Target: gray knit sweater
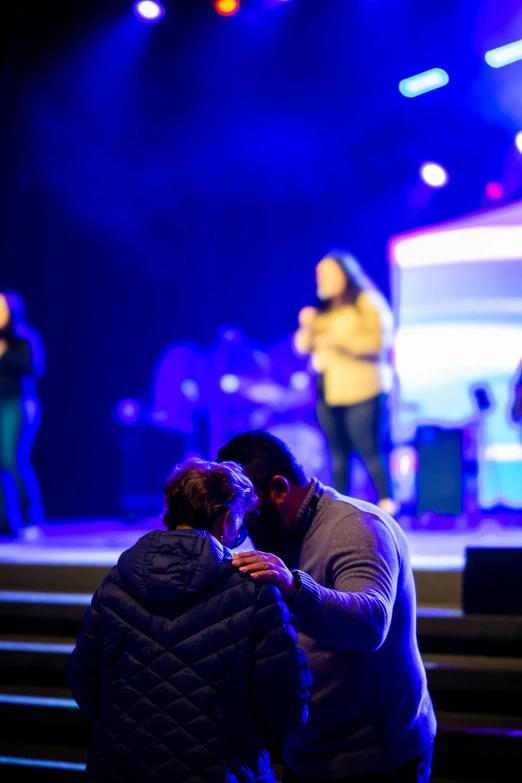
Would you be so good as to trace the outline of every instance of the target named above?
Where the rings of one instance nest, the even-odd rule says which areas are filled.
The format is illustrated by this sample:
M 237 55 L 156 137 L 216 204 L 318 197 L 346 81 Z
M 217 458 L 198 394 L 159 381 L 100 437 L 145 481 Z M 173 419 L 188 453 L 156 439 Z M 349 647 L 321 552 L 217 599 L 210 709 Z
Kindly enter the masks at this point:
M 406 540 L 401 528 L 390 516 L 371 504 L 342 496 L 325 487 L 315 514 L 298 551 L 290 556 L 289 568 L 300 570 L 302 586 L 290 606 L 302 649 L 307 654 L 313 678 L 309 723 L 285 744 L 285 763 L 302 776 L 334 778 L 363 775 L 397 767 L 421 754 L 431 744 L 436 732 L 436 722 L 416 637 L 416 599 L 413 575 Z M 322 486 L 315 482 L 299 514 L 297 525 L 306 517 L 311 503 Z

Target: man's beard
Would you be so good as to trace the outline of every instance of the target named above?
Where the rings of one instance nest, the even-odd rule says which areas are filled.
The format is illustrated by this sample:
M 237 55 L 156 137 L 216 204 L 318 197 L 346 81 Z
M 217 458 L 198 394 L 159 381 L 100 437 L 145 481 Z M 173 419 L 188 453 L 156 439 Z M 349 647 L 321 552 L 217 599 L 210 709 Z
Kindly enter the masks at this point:
M 255 545 L 256 549 L 282 557 L 293 535 L 293 528 L 285 526 L 284 520 L 277 508 L 269 502 L 258 510 L 255 519 L 252 518 L 247 526 L 250 534 Z

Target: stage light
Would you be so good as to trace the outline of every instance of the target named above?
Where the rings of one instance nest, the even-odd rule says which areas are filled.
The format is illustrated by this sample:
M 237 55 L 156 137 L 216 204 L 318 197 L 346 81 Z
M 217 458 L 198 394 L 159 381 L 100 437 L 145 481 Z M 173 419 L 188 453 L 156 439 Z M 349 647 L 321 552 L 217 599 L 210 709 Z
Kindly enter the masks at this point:
M 427 185 L 434 188 L 440 188 L 445 186 L 449 180 L 449 176 L 446 170 L 438 164 L 433 162 L 425 162 L 420 168 L 420 176 Z
M 195 402 L 199 399 L 200 395 L 199 386 L 195 380 L 191 379 L 186 379 L 181 382 L 181 390 L 184 396 L 191 402 Z
M 223 16 L 232 16 L 239 10 L 240 6 L 240 0 L 216 0 L 215 4 L 215 8 L 218 13 Z
M 501 184 L 494 181 L 492 181 L 486 184 L 485 190 L 486 196 L 493 201 L 497 201 L 502 199 L 504 195 L 504 190 Z
M 293 388 L 297 390 L 301 391 L 309 387 L 310 383 L 310 377 L 308 373 L 304 371 L 297 371 L 292 374 L 290 378 L 290 383 Z
M 134 424 L 138 419 L 140 412 L 140 405 L 136 400 L 128 399 L 124 399 L 118 404 L 117 409 L 118 416 L 121 422 L 127 425 Z
M 86 768 L 85 764 L 74 762 L 59 761 L 44 759 L 39 759 L 19 757 L 4 756 L 0 756 L 0 764 L 5 764 L 11 766 L 17 766 L 52 769 L 68 770 L 78 772 L 84 772 Z
M 432 69 L 402 80 L 399 84 L 399 91 L 406 97 L 415 97 L 422 94 L 439 88 L 449 83 L 449 77 L 447 72 L 439 68 Z
M 139 21 L 149 23 L 158 21 L 163 17 L 165 10 L 161 3 L 150 0 L 138 0 L 134 5 L 134 12 Z
M 500 226 L 481 226 L 433 232 L 391 241 L 391 254 L 396 263 L 403 268 L 434 266 L 449 264 L 456 264 L 498 261 L 519 261 L 521 257 L 522 239 L 522 225 L 502 225 Z
M 232 394 L 238 391 L 240 385 L 240 381 L 237 375 L 231 374 L 225 374 L 220 380 L 220 387 L 222 391 L 228 394 Z
M 0 704 L 5 704 L 29 706 L 55 708 L 78 709 L 76 702 L 72 699 L 60 697 L 44 697 L 15 694 L 2 694 L 0 696 Z
M 522 60 L 522 40 L 521 40 L 490 50 L 485 54 L 485 59 L 488 65 L 494 68 L 499 68 L 508 65 L 517 61 Z
M 519 132 L 518 132 L 515 138 L 515 144 L 519 152 L 522 154 L 522 131 L 521 131 Z

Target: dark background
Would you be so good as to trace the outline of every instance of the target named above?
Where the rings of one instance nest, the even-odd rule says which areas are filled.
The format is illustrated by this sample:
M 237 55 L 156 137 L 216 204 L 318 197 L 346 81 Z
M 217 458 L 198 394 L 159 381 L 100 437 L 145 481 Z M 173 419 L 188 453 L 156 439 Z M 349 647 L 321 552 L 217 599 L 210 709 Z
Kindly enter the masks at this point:
M 25 297 L 30 322 L 42 332 L 48 355 L 48 373 L 40 388 L 45 416 L 34 454 L 49 517 L 115 514 L 120 486 L 119 439 L 110 415 L 120 398 L 147 396 L 155 360 L 166 344 L 185 337 L 206 345 L 222 323 L 239 324 L 252 339 L 268 344 L 294 330 L 297 310 L 312 299 L 314 265 L 330 245 L 344 245 L 357 254 L 387 294 L 386 241 L 395 232 L 456 216 L 488 206 L 483 189 L 490 179 L 503 183 L 507 200 L 520 196 L 522 167 L 512 139 L 522 126 L 521 63 L 495 72 L 484 63 L 484 51 L 522 37 L 522 19 L 517 2 L 438 0 L 291 0 L 243 0 L 240 14 L 221 19 L 207 0 L 165 0 L 166 14 L 160 24 L 142 25 L 134 17 L 130 0 L 57 0 L 47 3 L 18 0 L 2 9 L 0 89 L 1 102 L 0 289 L 16 289 Z M 396 86 L 401 79 L 432 67 L 442 67 L 451 75 L 448 87 L 412 100 L 403 97 Z M 441 162 L 451 174 L 449 187 L 432 192 L 418 183 L 418 167 L 425 159 Z

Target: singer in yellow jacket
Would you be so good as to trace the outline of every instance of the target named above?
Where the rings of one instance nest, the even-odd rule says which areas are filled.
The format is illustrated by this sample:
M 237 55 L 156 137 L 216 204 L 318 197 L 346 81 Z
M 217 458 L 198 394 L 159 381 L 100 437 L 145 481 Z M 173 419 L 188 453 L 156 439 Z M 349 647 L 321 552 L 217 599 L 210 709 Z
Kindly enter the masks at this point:
M 367 469 L 378 494 L 381 507 L 393 514 L 396 508 L 392 499 L 386 460 L 381 447 L 387 420 L 387 395 L 391 391 L 392 373 L 389 356 L 393 341 L 393 321 L 391 311 L 385 299 L 352 256 L 342 251 L 331 251 L 317 264 L 316 273 L 318 303 L 316 307 L 304 307 L 299 314 L 299 328 L 295 335 L 295 347 L 300 354 L 311 354 L 318 381 L 318 419 L 328 441 L 332 456 L 334 486 L 339 492 L 346 493 L 349 482 L 349 467 L 351 454 L 355 452 L 359 454 Z

